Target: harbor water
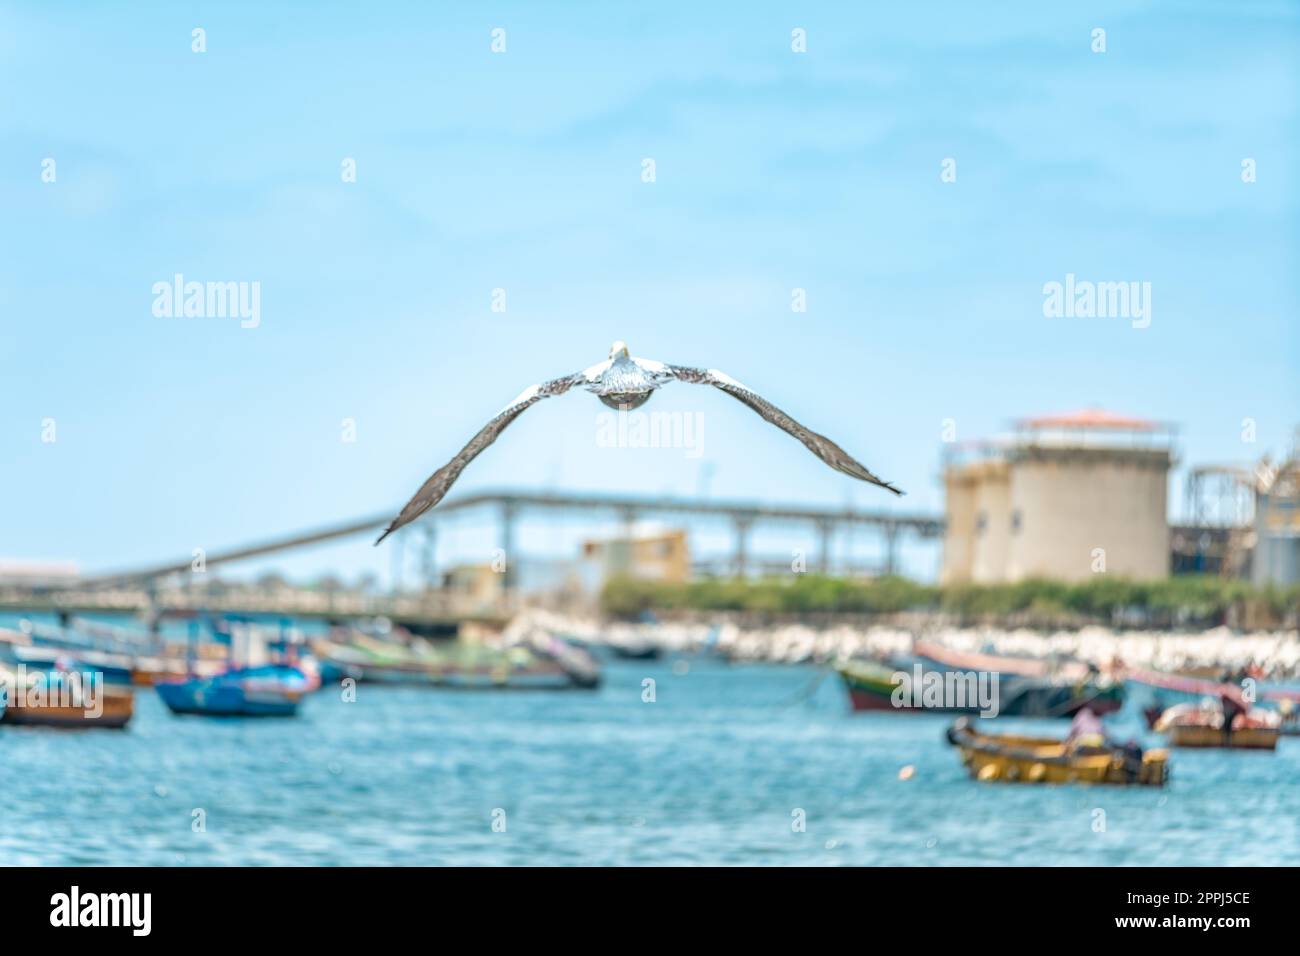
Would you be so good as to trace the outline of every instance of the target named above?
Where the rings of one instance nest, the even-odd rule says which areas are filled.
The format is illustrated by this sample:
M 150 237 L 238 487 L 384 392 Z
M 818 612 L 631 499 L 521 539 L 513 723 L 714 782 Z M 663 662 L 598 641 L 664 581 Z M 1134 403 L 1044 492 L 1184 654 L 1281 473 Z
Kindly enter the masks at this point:
M 360 685 L 352 702 L 335 686 L 307 698 L 297 718 L 217 719 L 172 716 L 150 688 L 138 689 L 135 718 L 123 732 L 0 727 L 6 785 L 0 791 L 0 864 L 149 865 L 296 864 L 723 864 L 785 865 L 918 864 L 1250 865 L 1300 863 L 1300 739 L 1283 739 L 1276 753 L 1173 751 L 1171 783 L 1165 789 L 991 784 L 972 781 L 943 737 L 949 719 L 935 715 L 850 713 L 840 679 L 813 666 L 739 665 L 671 658 L 609 663 L 599 690 L 560 692 L 456 692 Z M 1159 743 L 1142 733 L 1135 701 L 1109 723 L 1117 735 Z M 993 729 L 1065 734 L 1066 722 L 998 721 Z

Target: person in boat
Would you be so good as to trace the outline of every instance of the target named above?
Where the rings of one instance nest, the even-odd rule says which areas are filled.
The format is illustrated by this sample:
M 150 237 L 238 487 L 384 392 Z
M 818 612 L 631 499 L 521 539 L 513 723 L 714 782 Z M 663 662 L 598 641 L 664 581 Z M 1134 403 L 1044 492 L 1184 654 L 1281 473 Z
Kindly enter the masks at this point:
M 1234 686 L 1226 685 L 1220 695 L 1220 704 L 1223 715 L 1223 731 L 1230 738 L 1234 727 L 1234 723 L 1239 715 L 1245 715 L 1247 708 L 1246 703 Z
M 1135 768 L 1141 768 L 1143 753 L 1142 748 L 1133 740 L 1120 744 L 1110 739 L 1099 716 L 1089 708 L 1083 707 L 1075 715 L 1065 741 L 1066 748 L 1072 751 L 1081 749 L 1096 750 L 1112 749 L 1122 752 L 1126 765 Z
M 1088 747 L 1106 747 L 1109 743 L 1101 720 L 1089 707 L 1083 707 L 1075 714 L 1065 741 L 1066 745 L 1071 748 Z

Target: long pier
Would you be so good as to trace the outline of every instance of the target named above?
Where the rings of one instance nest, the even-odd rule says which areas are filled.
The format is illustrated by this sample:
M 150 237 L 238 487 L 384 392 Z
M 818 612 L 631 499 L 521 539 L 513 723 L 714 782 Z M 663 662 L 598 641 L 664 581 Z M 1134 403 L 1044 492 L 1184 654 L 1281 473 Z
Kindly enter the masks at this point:
M 817 535 L 822 570 L 830 567 L 830 543 L 836 531 L 852 525 L 877 529 L 885 540 L 885 572 L 896 570 L 899 538 L 906 533 L 921 539 L 941 539 L 943 532 L 943 518 L 935 515 L 720 500 L 619 495 L 573 494 L 503 490 L 460 496 L 443 503 L 399 534 L 421 529 L 427 534 L 433 533 L 438 516 L 473 509 L 494 509 L 499 517 L 499 539 L 506 554 L 512 554 L 516 521 L 529 512 L 609 514 L 628 525 L 647 516 L 712 517 L 730 521 L 735 531 L 734 568 L 739 575 L 747 571 L 748 537 L 756 524 L 810 525 Z M 204 563 L 209 567 L 294 550 L 326 542 L 378 532 L 388 524 L 394 511 L 206 554 Z M 190 573 L 192 558 L 187 558 L 92 576 L 76 582 L 79 588 L 109 587 Z
M 334 619 L 380 615 L 402 622 L 439 628 L 466 621 L 499 622 L 517 602 L 514 559 L 508 562 L 502 576 L 499 600 L 489 607 L 440 586 L 433 555 L 439 517 L 478 509 L 496 515 L 495 535 L 505 554 L 515 556 L 515 530 L 522 518 L 542 514 L 557 516 L 606 516 L 630 528 L 635 521 L 650 517 L 724 521 L 734 530 L 731 555 L 708 561 L 711 573 L 743 575 L 762 568 L 762 556 L 750 553 L 750 535 L 761 525 L 802 526 L 812 531 L 818 544 L 810 570 L 831 571 L 831 543 L 836 533 L 852 528 L 872 528 L 882 537 L 884 559 L 879 571 L 896 571 L 900 541 L 906 536 L 937 541 L 943 535 L 943 518 L 928 514 L 682 497 L 560 493 L 519 490 L 497 490 L 459 496 L 444 502 L 419 521 L 399 531 L 393 542 L 399 549 L 410 536 L 424 544 L 424 588 L 386 594 L 238 584 L 193 571 L 191 556 L 41 585 L 0 584 L 0 608 L 72 614 L 122 610 L 152 616 L 210 611 Z M 389 523 L 394 510 L 205 553 L 204 569 L 280 554 L 349 538 L 376 534 Z

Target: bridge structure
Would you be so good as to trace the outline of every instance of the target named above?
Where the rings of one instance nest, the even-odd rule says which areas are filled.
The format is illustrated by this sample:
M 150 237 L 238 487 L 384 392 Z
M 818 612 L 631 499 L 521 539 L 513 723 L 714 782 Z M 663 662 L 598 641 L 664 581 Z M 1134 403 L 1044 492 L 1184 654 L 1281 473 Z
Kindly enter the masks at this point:
M 514 556 L 517 529 L 521 521 L 532 516 L 613 518 L 630 530 L 635 522 L 649 518 L 725 522 L 732 530 L 731 558 L 712 565 L 742 577 L 756 566 L 750 544 L 754 529 L 765 526 L 799 527 L 813 531 L 817 547 L 809 562 L 810 570 L 830 571 L 832 564 L 832 543 L 837 533 L 866 528 L 880 536 L 884 557 L 879 572 L 897 572 L 900 545 L 906 537 L 937 542 L 943 536 L 943 517 L 930 514 L 667 496 L 562 493 L 505 489 L 458 496 L 441 504 L 422 519 L 399 531 L 393 540 L 398 549 L 413 540 L 421 549 L 421 567 L 427 587 L 423 605 L 410 605 L 410 595 L 372 596 L 362 601 L 358 596 L 334 595 L 327 601 L 282 593 L 258 594 L 243 586 L 225 589 L 221 598 L 233 610 L 326 616 L 379 613 L 406 619 L 466 619 L 474 616 L 470 609 L 456 604 L 451 595 L 437 593 L 436 541 L 439 517 L 481 511 L 495 516 L 497 543 L 505 555 Z M 180 611 L 199 602 L 212 611 L 221 606 L 208 590 L 187 600 L 185 582 L 203 580 L 195 571 L 193 556 L 97 574 L 21 594 L 0 587 L 0 606 L 93 609 L 170 609 Z M 394 512 L 387 512 L 207 553 L 202 557 L 205 570 L 380 532 Z M 506 561 L 501 592 L 508 603 L 517 585 L 514 559 Z
M 613 515 L 628 527 L 647 517 L 707 517 L 729 521 L 734 529 L 734 567 L 736 574 L 746 574 L 751 531 L 759 524 L 804 525 L 814 529 L 819 543 L 819 570 L 829 570 L 831 540 L 837 531 L 852 526 L 874 528 L 885 539 L 885 573 L 897 571 L 899 539 L 909 533 L 920 539 L 942 539 L 944 518 L 933 515 L 705 499 L 619 495 L 579 494 L 501 490 L 462 496 L 443 503 L 409 528 L 411 533 L 424 535 L 426 546 L 436 535 L 437 517 L 477 509 L 494 510 L 498 517 L 498 540 L 506 555 L 515 554 L 515 529 L 522 516 L 535 512 Z M 206 566 L 230 563 L 290 551 L 340 539 L 374 533 L 387 526 L 394 511 L 204 555 Z M 190 572 L 193 559 L 185 559 L 94 576 L 79 582 L 80 587 L 111 586 Z M 507 571 L 507 590 L 512 583 Z

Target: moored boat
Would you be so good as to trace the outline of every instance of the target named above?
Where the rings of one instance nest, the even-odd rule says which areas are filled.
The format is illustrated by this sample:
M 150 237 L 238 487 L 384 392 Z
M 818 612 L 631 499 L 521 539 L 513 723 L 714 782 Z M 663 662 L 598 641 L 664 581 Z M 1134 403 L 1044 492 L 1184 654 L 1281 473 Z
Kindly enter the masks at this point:
M 895 666 L 876 661 L 853 659 L 835 666 L 848 690 L 853 711 L 909 711 L 1022 717 L 1071 718 L 1085 708 L 1100 716 L 1118 709 L 1124 700 L 1122 684 L 1071 683 L 1052 678 L 984 670 L 960 670 L 954 667 L 938 667 L 918 660 L 909 666 Z
M 1125 698 L 1124 684 L 1077 660 L 1049 660 L 1011 657 L 975 652 L 959 652 L 926 640 L 915 640 L 912 652 L 925 666 L 943 671 L 955 670 L 997 674 L 1008 692 L 1001 713 L 1008 716 L 1071 718 L 1085 708 L 1098 715 L 1116 712 L 1122 708 Z
M 1060 784 L 1071 783 L 1162 786 L 1168 778 L 1167 750 L 1119 746 L 1100 739 L 1069 740 L 983 733 L 974 729 L 969 718 L 962 717 L 947 732 L 948 742 L 960 750 L 962 762 L 976 780 L 1021 783 Z
M 0 721 L 6 724 L 45 727 L 119 729 L 125 727 L 133 716 L 134 696 L 129 687 L 107 683 L 98 672 L 51 669 L 12 669 L 0 665 Z
M 302 698 L 313 689 L 313 678 L 300 668 L 283 664 L 267 664 L 252 667 L 232 668 L 218 675 L 156 682 L 155 688 L 168 708 L 175 714 L 232 717 L 292 716 L 296 714 Z
M 1153 727 L 1156 732 L 1166 734 L 1172 746 L 1188 748 L 1227 748 L 1232 749 L 1275 750 L 1281 733 L 1281 718 L 1274 712 L 1255 708 L 1235 715 L 1227 721 L 1223 710 L 1212 703 L 1198 704 L 1180 704 L 1165 710 Z
M 1283 736 L 1300 736 L 1300 690 L 1284 687 L 1256 687 L 1256 701 L 1247 701 L 1242 686 L 1230 681 L 1217 681 L 1182 673 L 1170 673 L 1147 670 L 1130 670 L 1127 675 L 1129 681 L 1144 688 L 1149 694 L 1150 704 L 1141 709 L 1149 727 L 1154 730 L 1158 721 L 1172 706 L 1191 705 L 1203 706 L 1206 701 L 1229 699 L 1235 703 L 1237 709 L 1248 710 L 1252 715 L 1277 714 L 1279 734 Z
M 920 707 L 911 706 L 910 700 L 902 704 L 895 703 L 900 685 L 897 669 L 874 661 L 853 659 L 838 664 L 836 668 L 848 691 L 851 706 L 854 711 L 888 711 L 892 712 L 926 710 L 931 712 L 969 714 L 979 713 L 977 701 L 964 702 L 959 705 L 946 705 L 942 702 Z
M 407 644 L 355 634 L 345 643 L 318 641 L 312 647 L 321 664 L 323 676 L 334 682 L 349 676 L 359 682 L 463 690 L 560 690 L 596 687 L 600 683 L 600 667 L 587 652 L 552 636 L 531 646 L 494 647 L 480 646 L 455 646 L 443 649 L 414 638 Z
M 48 646 L 35 646 L 7 640 L 0 642 L 0 662 L 31 672 L 83 671 L 96 673 L 105 684 L 128 688 L 132 682 L 129 661 L 119 656 L 75 648 L 60 648 Z

